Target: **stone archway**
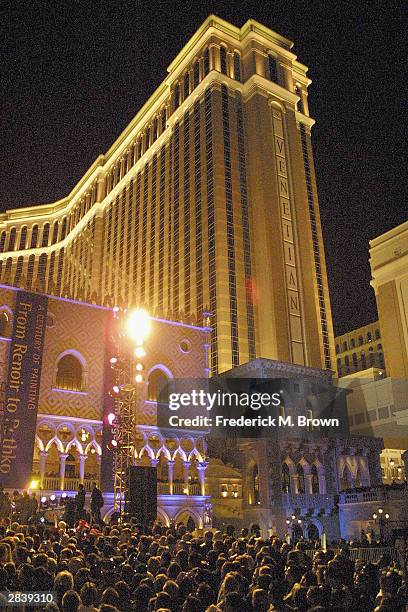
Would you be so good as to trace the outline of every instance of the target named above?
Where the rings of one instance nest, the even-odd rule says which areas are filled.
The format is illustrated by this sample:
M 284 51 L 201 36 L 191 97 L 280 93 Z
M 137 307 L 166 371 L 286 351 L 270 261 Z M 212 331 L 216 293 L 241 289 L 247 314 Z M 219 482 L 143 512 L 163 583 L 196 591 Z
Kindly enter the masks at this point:
M 319 529 L 318 528 L 314 523 L 310 523 L 307 527 L 307 538 L 310 540 L 315 541 L 320 539 Z

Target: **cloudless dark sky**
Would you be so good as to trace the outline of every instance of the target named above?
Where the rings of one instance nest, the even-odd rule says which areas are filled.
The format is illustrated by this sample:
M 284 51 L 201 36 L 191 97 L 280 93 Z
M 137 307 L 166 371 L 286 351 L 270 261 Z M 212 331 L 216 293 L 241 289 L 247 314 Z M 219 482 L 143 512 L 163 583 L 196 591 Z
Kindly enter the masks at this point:
M 106 151 L 166 75 L 167 66 L 209 14 L 214 13 L 239 26 L 252 17 L 295 42 L 294 50 L 299 60 L 309 66 L 309 75 L 313 81 L 309 91 L 310 111 L 317 123 L 313 130 L 314 149 L 335 329 L 337 334 L 375 320 L 376 314 L 374 294 L 369 284 L 368 240 L 408 219 L 403 150 L 406 134 L 402 131 L 408 90 L 403 79 L 406 37 L 403 2 L 353 1 L 246 1 L 204 2 L 101 0 L 4 0 L 1 4 L 1 93 L 0 210 L 56 200 L 67 195 L 97 156 Z

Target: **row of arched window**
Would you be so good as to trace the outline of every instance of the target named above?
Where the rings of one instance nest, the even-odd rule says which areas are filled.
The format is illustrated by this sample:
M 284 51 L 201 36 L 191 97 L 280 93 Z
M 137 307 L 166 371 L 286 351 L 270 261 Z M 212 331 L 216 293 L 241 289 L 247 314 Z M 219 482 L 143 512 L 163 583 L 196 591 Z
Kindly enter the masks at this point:
M 90 190 L 78 203 L 69 215 L 64 216 L 61 220 L 55 220 L 51 225 L 48 221 L 41 226 L 34 224 L 30 229 L 25 225 L 18 228 L 16 226 L 12 227 L 8 230 L 3 230 L 0 235 L 0 253 L 45 247 L 56 244 L 58 242 L 64 240 L 66 236 L 86 213 L 87 213 L 96 201 L 97 197 L 97 184 L 96 181 Z
M 282 492 L 288 494 L 303 494 L 307 492 L 305 478 L 305 472 L 301 463 L 298 463 L 296 467 L 296 483 L 297 489 L 296 491 L 292 490 L 291 477 L 289 466 L 285 463 L 283 463 L 281 476 L 282 480 Z M 310 469 L 311 491 L 312 494 L 319 494 L 320 490 L 319 475 L 317 466 L 313 464 Z
M 12 272 L 13 264 L 13 258 L 9 257 L 5 260 L 0 260 L 0 278 L 3 283 L 19 287 L 22 286 L 28 290 L 34 289 L 59 294 L 61 289 L 62 277 L 62 269 L 64 257 L 64 248 L 59 250 L 58 265 L 56 265 L 56 251 L 53 251 L 48 258 L 47 253 L 42 253 L 38 258 L 32 253 L 28 258 L 25 265 L 24 255 L 19 256 L 16 261 L 14 268 L 14 272 Z M 38 260 L 38 264 L 35 275 L 36 258 Z M 24 270 L 24 279 L 23 276 L 23 268 Z
M 357 372 L 372 367 L 378 367 L 384 370 L 385 366 L 384 354 L 383 351 L 382 344 L 378 344 L 375 352 L 374 347 L 370 346 L 367 353 L 363 350 L 358 355 L 355 351 L 351 356 L 348 355 L 344 356 L 344 360 L 337 358 L 337 367 L 339 375 L 342 375 L 344 365 L 344 372 L 349 373 L 352 371 Z
M 367 332 L 366 336 L 360 334 L 357 339 L 355 338 L 351 338 L 349 344 L 345 339 L 340 345 L 339 343 L 335 345 L 336 354 L 355 348 L 357 345 L 360 346 L 372 342 L 373 340 L 377 340 L 381 338 L 380 328 L 376 328 L 374 334 L 370 331 Z

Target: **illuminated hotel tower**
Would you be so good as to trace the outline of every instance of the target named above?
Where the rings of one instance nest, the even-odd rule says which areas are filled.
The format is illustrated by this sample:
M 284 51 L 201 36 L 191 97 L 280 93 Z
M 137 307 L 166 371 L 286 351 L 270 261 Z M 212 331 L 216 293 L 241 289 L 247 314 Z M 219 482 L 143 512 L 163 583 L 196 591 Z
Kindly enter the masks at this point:
M 1 282 L 104 305 L 143 305 L 155 314 L 184 321 L 195 320 L 207 309 L 212 313 L 211 372 L 223 371 L 259 356 L 323 368 L 333 367 L 333 334 L 310 136 L 313 120 L 309 115 L 307 97 L 307 68 L 296 60 L 290 41 L 250 19 L 241 29 L 210 15 L 170 65 L 166 78 L 104 156 L 100 155 L 68 196 L 54 203 L 10 210 L 0 216 L 0 246 Z

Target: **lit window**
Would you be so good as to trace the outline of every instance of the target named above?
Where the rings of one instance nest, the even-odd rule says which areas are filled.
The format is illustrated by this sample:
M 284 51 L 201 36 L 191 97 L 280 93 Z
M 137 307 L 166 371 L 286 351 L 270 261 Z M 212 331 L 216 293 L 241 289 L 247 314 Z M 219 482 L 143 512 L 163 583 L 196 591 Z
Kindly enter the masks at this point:
M 220 51 L 220 58 L 221 72 L 226 75 L 227 75 L 227 51 L 225 47 L 223 46 L 221 46 Z
M 37 247 L 38 233 L 38 225 L 34 225 L 32 229 L 31 239 L 30 248 L 35 248 Z
M 288 494 L 290 493 L 290 474 L 288 465 L 285 462 L 282 466 L 282 492 Z
M 260 488 L 259 473 L 258 466 L 256 463 L 253 468 L 252 474 L 253 494 L 253 505 L 259 505 L 260 503 Z
M 161 369 L 157 368 L 158 369 L 153 370 L 149 376 L 148 382 L 147 393 L 147 400 L 152 401 L 159 401 L 161 392 L 165 389 L 167 385 L 169 380 L 165 373 Z
M 296 470 L 297 475 L 298 479 L 297 478 L 298 485 L 298 489 L 297 493 L 300 494 L 304 494 L 305 492 L 305 478 L 303 466 L 300 464 L 298 464 Z
M 43 227 L 42 242 L 41 246 L 44 247 L 48 246 L 49 234 L 50 227 L 49 223 L 45 223 Z
M 199 62 L 198 60 L 194 63 L 193 68 L 193 86 L 194 88 L 198 86 L 199 82 Z
M 270 80 L 276 82 L 278 81 L 277 76 L 277 62 L 276 57 L 270 54 L 269 54 L 268 58 L 269 70 L 269 76 Z
M 58 234 L 59 222 L 57 221 L 55 221 L 53 227 L 52 244 L 54 244 L 56 243 L 58 238 Z
M 60 359 L 57 367 L 56 384 L 57 388 L 72 391 L 81 391 L 82 389 L 83 368 L 78 358 L 71 354 L 67 354 Z
M 312 494 L 318 494 L 320 493 L 319 480 L 318 471 L 316 465 L 312 465 L 311 476 L 311 482 Z
M 234 76 L 235 80 L 240 81 L 241 81 L 241 61 L 239 53 L 235 52 L 237 53 L 234 53 Z
M 184 76 L 183 84 L 184 90 L 183 92 L 184 100 L 188 97 L 189 93 L 189 72 L 186 72 Z
M 9 241 L 8 248 L 9 251 L 13 251 L 15 247 L 16 235 L 16 229 L 14 226 L 10 231 Z
M 61 236 L 61 240 L 65 240 L 64 239 L 66 235 L 67 227 L 67 219 L 68 218 L 64 217 L 62 223 Z
M 27 226 L 23 226 L 21 230 L 20 237 L 19 250 L 22 250 L 26 248 L 27 230 Z
M 0 243 L 0 252 L 1 254 L 4 250 L 4 248 L 6 237 L 6 233 L 4 230 L 1 234 Z
M 209 54 L 209 50 L 207 47 L 204 52 L 203 65 L 204 76 L 205 76 L 209 73 L 210 67 Z
M 174 94 L 174 108 L 176 109 L 179 107 L 180 103 L 180 87 L 178 83 L 177 83 L 175 87 Z

